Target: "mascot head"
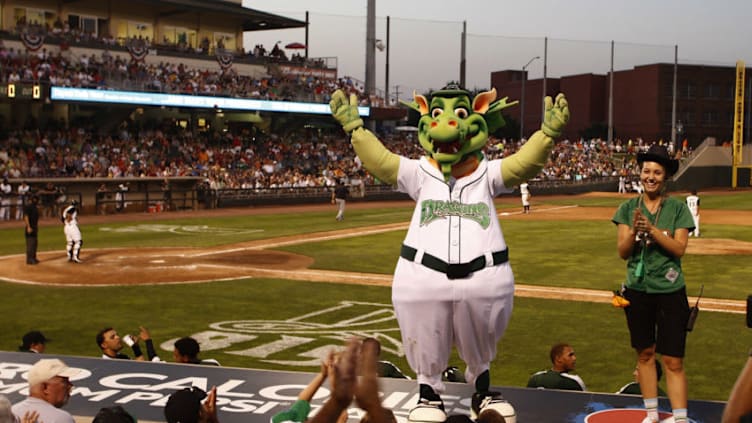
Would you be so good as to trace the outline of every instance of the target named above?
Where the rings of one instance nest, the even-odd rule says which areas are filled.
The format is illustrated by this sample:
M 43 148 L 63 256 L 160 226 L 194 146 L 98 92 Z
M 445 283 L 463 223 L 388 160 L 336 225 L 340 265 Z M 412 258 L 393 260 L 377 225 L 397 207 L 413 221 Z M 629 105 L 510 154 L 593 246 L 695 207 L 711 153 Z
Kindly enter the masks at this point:
M 457 85 L 451 84 L 430 94 L 430 101 L 421 95 L 414 93 L 414 102 L 405 104 L 421 114 L 418 126 L 419 141 L 429 157 L 435 160 L 447 180 L 452 173 L 453 167 L 471 157 L 482 158 L 480 151 L 486 144 L 489 135 L 505 124 L 500 110 L 517 103 L 507 103 L 507 98 L 496 101 L 496 90 L 483 92 L 471 99 L 471 93 Z

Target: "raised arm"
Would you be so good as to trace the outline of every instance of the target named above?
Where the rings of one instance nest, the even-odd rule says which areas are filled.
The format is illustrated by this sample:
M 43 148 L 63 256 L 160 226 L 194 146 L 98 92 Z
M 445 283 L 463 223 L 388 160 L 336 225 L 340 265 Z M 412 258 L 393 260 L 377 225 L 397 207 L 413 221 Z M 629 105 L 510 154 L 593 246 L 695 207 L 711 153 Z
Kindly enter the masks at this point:
M 560 137 L 562 129 L 566 126 L 570 116 L 568 104 L 564 94 L 558 94 L 554 102 L 550 97 L 546 97 L 545 102 L 546 109 L 543 122 L 540 130 L 536 131 L 520 149 L 517 153 L 503 159 L 501 171 L 505 187 L 513 187 L 537 175 L 546 164 L 554 144 L 554 138 Z
M 357 96 L 351 93 L 349 100 L 343 91 L 338 90 L 333 93 L 330 103 L 330 108 L 334 117 L 342 126 L 345 131 L 351 135 L 351 142 L 356 153 L 362 162 L 364 167 L 373 175 L 379 179 L 389 184 L 396 184 L 400 157 L 387 149 L 370 130 L 363 128 L 363 120 L 359 117 Z

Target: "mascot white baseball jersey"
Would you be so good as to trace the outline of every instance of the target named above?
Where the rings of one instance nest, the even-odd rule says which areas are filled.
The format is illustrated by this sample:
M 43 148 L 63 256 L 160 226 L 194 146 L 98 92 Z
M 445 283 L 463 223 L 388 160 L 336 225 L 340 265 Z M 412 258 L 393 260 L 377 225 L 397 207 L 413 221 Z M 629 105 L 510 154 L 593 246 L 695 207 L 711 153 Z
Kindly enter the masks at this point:
M 410 195 L 417 203 L 395 272 L 392 290 L 392 300 L 399 321 L 408 362 L 418 375 L 418 382 L 430 385 L 439 392 L 444 391 L 440 373 L 445 369 L 454 343 L 467 366 L 465 380 L 472 381 L 486 369 L 496 354 L 496 346 L 505 331 L 511 314 L 514 290 L 514 277 L 507 259 L 507 250 L 493 202 L 493 197 L 508 191 L 501 180 L 500 160 L 482 160 L 474 173 L 456 180 L 452 189 L 444 180 L 440 171 L 424 157 L 419 160 L 401 158 L 398 179 L 398 189 Z M 459 267 L 457 276 L 450 269 L 442 271 L 447 264 Z M 470 263 L 479 263 L 469 269 Z
M 444 391 L 442 376 L 454 345 L 466 364 L 465 380 L 475 386 L 470 413 L 478 416 L 481 410 L 502 402 L 490 390 L 490 363 L 495 357 L 497 344 L 507 327 L 513 306 L 514 278 L 508 260 L 508 252 L 493 202 L 494 197 L 533 176 L 543 167 L 553 146 L 553 138 L 560 135 L 569 118 L 568 104 L 561 93 L 555 100 L 546 97 L 546 114 L 542 126 L 518 152 L 501 160 L 488 161 L 482 152 L 489 135 L 505 124 L 500 110 L 512 105 L 506 98 L 496 101 L 496 90 L 479 93 L 475 97 L 460 87 L 451 85 L 432 93 L 430 100 L 416 93 L 409 106 L 420 113 L 418 140 L 427 154 L 417 161 L 391 153 L 370 131 L 365 129 L 357 107 L 358 97 L 350 94 L 349 100 L 341 90 L 334 93 L 330 105 L 333 115 L 351 135 L 352 146 L 366 169 L 385 183 L 394 184 L 417 202 L 401 251 L 392 286 L 392 299 L 408 362 L 417 375 L 420 396 L 418 403 L 407 415 L 410 422 L 443 422 L 446 418 L 440 393 Z

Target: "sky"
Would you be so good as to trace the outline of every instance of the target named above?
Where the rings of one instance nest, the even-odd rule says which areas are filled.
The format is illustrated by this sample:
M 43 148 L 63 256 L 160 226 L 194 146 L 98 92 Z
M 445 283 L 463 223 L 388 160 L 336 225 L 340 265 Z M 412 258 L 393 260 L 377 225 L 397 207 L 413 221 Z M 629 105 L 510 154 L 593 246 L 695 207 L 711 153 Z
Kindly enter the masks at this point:
M 530 79 L 542 78 L 544 70 L 544 59 L 548 77 L 588 73 L 605 74 L 611 67 L 611 40 L 614 44 L 614 69 L 619 70 L 650 63 L 674 63 L 674 45 L 678 46 L 678 63 L 732 66 L 740 59 L 752 67 L 752 26 L 748 25 L 752 12 L 752 0 L 521 0 L 467 0 L 463 2 L 440 0 L 376 0 L 376 38 L 386 42 L 386 16 L 390 17 L 389 46 L 389 91 L 403 98 L 409 98 L 414 90 L 424 92 L 460 79 L 461 36 L 463 21 L 467 25 L 466 88 L 490 88 L 490 72 L 509 69 L 521 69 L 530 61 L 527 68 Z M 309 57 L 325 57 L 337 65 L 339 77 L 348 76 L 361 81 L 365 80 L 365 61 L 367 0 L 243 0 L 243 6 L 302 20 L 309 11 Z M 245 33 L 244 42 L 247 49 L 259 42 L 269 49 L 279 40 L 282 45 L 305 41 L 305 29 Z M 386 84 L 386 53 L 376 51 L 376 88 L 383 91 Z

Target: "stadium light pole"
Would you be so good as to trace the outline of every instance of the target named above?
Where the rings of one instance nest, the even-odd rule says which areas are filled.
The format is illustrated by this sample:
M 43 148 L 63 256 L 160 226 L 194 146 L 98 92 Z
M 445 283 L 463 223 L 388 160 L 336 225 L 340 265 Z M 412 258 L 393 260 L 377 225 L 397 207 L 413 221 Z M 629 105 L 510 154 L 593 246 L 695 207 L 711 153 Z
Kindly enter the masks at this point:
M 524 124 L 525 102 L 525 88 L 527 77 L 526 71 L 528 66 L 535 60 L 540 58 L 540 56 L 535 56 L 528 61 L 522 68 L 522 74 L 521 97 L 521 101 L 520 124 L 520 131 L 519 140 L 522 140 L 524 133 Z

